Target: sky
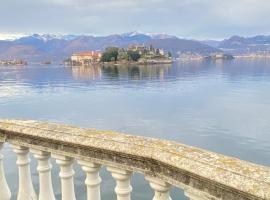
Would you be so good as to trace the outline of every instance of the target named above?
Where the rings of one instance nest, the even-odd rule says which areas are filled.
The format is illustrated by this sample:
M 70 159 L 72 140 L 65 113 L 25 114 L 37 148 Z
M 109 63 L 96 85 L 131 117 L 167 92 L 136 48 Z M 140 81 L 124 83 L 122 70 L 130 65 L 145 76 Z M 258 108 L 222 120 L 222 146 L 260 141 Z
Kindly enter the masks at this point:
M 70 34 L 103 35 L 123 33 L 133 31 L 138 31 L 150 33 L 168 33 L 183 38 L 206 39 L 221 39 L 236 35 L 247 36 L 267 34 L 270 35 L 270 0 L 0 0 L 0 39 L 6 39 L 34 33 Z

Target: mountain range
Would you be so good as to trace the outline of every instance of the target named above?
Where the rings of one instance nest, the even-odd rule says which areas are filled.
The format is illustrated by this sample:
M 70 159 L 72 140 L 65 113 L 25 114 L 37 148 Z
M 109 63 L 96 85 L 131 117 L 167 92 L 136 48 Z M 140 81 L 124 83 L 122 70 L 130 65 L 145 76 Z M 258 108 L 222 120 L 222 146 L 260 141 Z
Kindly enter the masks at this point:
M 257 35 L 259 36 L 249 37 L 233 36 L 227 39 L 225 39 L 221 41 L 209 40 L 203 41 L 201 42 L 205 44 L 221 50 L 234 55 L 245 54 L 253 53 L 266 52 L 270 52 L 270 34 L 269 36 L 261 35 Z
M 141 44 L 148 45 L 152 44 L 156 48 L 162 48 L 167 51 L 169 51 L 175 56 L 180 53 L 184 53 L 189 52 L 207 55 L 211 53 L 219 51 L 218 49 L 194 40 L 181 39 L 175 36 L 165 34 L 151 33 L 129 32 L 131 33 L 109 35 L 107 36 L 97 36 L 75 35 L 63 35 L 41 34 L 35 34 L 8 41 L 9 40 L 0 40 L 0 59 L 11 59 L 18 58 L 30 61 L 42 61 L 46 60 L 61 61 L 69 57 L 72 53 L 81 51 L 92 50 L 98 50 L 103 51 L 107 46 L 127 47 L 132 44 Z
M 188 53 L 206 55 L 222 51 L 236 55 L 253 52 L 270 51 L 270 36 L 262 36 L 247 37 L 233 36 L 228 39 L 225 39 L 221 41 L 209 40 L 200 41 L 187 39 L 182 39 L 172 35 L 156 33 L 152 33 L 131 32 L 129 33 L 108 35 L 108 36 L 71 35 L 36 34 L 26 36 L 13 40 L 0 40 L 0 59 L 24 59 L 28 61 L 41 61 L 50 60 L 59 62 L 69 57 L 72 53 L 81 51 L 92 50 L 98 50 L 102 51 L 109 46 L 126 47 L 132 44 L 137 44 L 152 45 L 157 48 L 162 48 L 166 51 L 170 51 L 173 55 L 175 57 L 182 53 Z

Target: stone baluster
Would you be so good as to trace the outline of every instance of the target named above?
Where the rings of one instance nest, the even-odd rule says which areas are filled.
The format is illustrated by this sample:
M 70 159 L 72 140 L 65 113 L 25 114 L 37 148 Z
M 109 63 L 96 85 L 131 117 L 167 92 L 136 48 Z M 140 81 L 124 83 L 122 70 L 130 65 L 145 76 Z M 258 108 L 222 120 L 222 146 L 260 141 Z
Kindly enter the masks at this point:
M 76 200 L 74 186 L 74 179 L 73 179 L 75 172 L 74 174 L 73 165 L 74 160 L 73 158 L 61 155 L 55 155 L 54 153 L 53 157 L 56 159 L 56 163 L 60 166 L 60 171 L 59 176 L 61 179 L 62 200 Z
M 116 180 L 116 184 L 115 191 L 117 196 L 117 200 L 131 200 L 130 195 L 132 191 L 132 186 L 130 185 L 130 181 L 132 173 L 130 171 L 117 168 L 113 167 L 109 167 L 106 169 L 112 173 L 112 177 Z
M 100 164 L 93 163 L 89 161 L 79 160 L 78 162 L 82 167 L 82 168 L 86 173 L 86 178 L 85 183 L 87 187 L 87 200 L 99 200 L 101 199 L 100 194 L 100 187 L 101 179 L 99 175 L 99 171 L 101 166 Z
M 6 180 L 4 170 L 3 163 L 2 159 L 3 161 L 3 155 L 0 153 L 0 196 L 0 200 L 9 200 L 11 197 L 11 193 Z M 0 152 L 1 152 L 2 146 L 3 148 L 3 143 L 0 142 Z
M 28 154 L 29 152 L 29 148 L 24 147 L 16 145 L 12 145 L 14 151 L 17 155 L 17 160 L 16 164 L 18 165 L 19 173 L 19 189 L 18 193 L 17 200 L 36 200 L 37 198 L 33 187 L 30 169 L 30 159 Z
M 152 189 L 153 189 L 155 193 L 154 196 L 153 200 L 171 200 L 170 194 L 169 192 L 171 185 L 168 183 L 156 178 L 152 177 L 146 176 L 146 180 L 148 180 Z
M 32 153 L 34 153 L 34 157 L 37 159 L 38 163 L 37 171 L 39 172 L 39 200 L 55 200 L 55 198 L 52 185 L 51 173 L 51 169 L 52 167 L 50 163 L 50 153 L 38 150 L 31 150 Z

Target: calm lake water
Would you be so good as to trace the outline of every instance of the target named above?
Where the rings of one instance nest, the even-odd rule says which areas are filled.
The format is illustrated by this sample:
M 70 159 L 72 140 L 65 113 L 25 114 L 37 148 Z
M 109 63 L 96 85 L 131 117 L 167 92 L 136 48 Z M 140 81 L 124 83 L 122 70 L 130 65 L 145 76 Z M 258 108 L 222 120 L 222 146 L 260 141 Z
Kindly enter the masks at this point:
M 10 67 L 0 67 L 0 118 L 32 119 L 50 121 L 100 129 L 107 129 L 145 136 L 168 139 L 195 146 L 265 165 L 270 166 L 270 59 L 246 60 L 236 59 L 231 61 L 215 62 L 194 62 L 176 63 L 172 65 L 152 66 L 93 67 L 66 67 L 58 65 L 44 66 Z M 3 150 L 5 158 L 5 166 L 9 182 L 13 191 L 17 191 L 17 172 L 14 154 L 8 146 Z M 142 176 L 136 175 L 133 179 L 134 199 L 150 199 L 152 194 L 150 189 Z M 110 200 L 115 198 L 112 191 L 114 182 L 109 174 L 102 168 L 102 193 L 103 199 Z M 85 199 L 83 183 L 84 175 L 77 165 L 75 181 L 78 199 Z M 33 178 L 36 189 L 38 177 L 36 170 L 36 161 L 32 165 Z M 175 189 L 172 193 L 174 199 L 184 199 L 180 191 Z M 55 191 L 59 200 L 59 178 L 54 178 Z M 54 177 L 58 176 L 58 166 L 53 169 Z

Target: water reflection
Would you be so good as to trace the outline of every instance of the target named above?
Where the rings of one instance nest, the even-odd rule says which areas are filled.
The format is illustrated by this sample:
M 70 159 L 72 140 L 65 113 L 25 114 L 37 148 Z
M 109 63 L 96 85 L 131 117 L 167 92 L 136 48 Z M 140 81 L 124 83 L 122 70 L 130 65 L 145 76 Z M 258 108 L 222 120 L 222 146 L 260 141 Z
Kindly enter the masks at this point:
M 91 66 L 75 66 L 71 67 L 73 77 L 77 80 L 100 80 L 102 77 L 102 70 L 100 66 L 98 65 L 95 65 Z
M 270 147 L 269 143 L 270 137 L 270 102 L 270 61 L 266 59 L 248 60 L 242 59 L 221 62 L 201 61 L 178 62 L 172 65 L 134 66 L 109 66 L 75 67 L 53 66 L 0 67 L 0 118 L 12 118 L 45 120 L 101 129 L 108 129 L 140 135 L 169 139 L 258 163 L 270 166 Z M 5 164 L 8 169 L 8 175 L 14 178 L 9 184 L 14 185 L 13 190 L 16 191 L 15 156 L 9 149 L 3 153 L 10 159 Z M 133 199 L 150 199 L 151 194 L 145 191 L 147 184 L 143 182 L 142 177 L 135 177 L 139 184 L 134 184 L 138 196 Z M 105 187 L 104 199 L 111 200 L 112 191 L 107 190 L 113 188 L 113 182 L 109 175 L 104 172 Z M 83 174 L 79 172 L 76 185 L 81 191 Z M 57 176 L 57 169 L 52 173 Z M 83 195 L 77 199 L 83 199 Z
M 101 80 L 103 76 L 107 79 L 117 80 L 118 79 L 122 77 L 126 77 L 131 80 L 153 79 L 155 79 L 164 80 L 165 76 L 169 74 L 169 68 L 173 67 L 171 66 L 173 65 L 155 65 L 151 66 L 141 65 L 116 66 L 104 66 L 97 65 L 93 66 L 81 66 L 71 67 L 73 77 L 78 80 Z
M 153 65 L 147 66 L 143 65 L 135 66 L 137 65 L 129 66 L 86 66 L 74 67 L 52 66 L 37 66 L 15 67 L 0 67 L 0 85 L 19 83 L 17 85 L 25 84 L 37 88 L 56 86 L 67 87 L 75 83 L 85 84 L 89 84 L 89 82 L 96 82 L 102 84 L 102 81 L 112 81 L 111 84 L 115 84 L 124 80 L 144 80 L 138 83 L 144 84 L 144 81 L 165 81 L 172 82 L 185 79 L 192 80 L 198 78 L 213 76 L 221 76 L 232 80 L 236 79 L 241 80 L 242 77 L 270 77 L 270 68 L 268 67 L 270 64 L 268 59 L 250 60 L 246 60 L 236 59 L 238 60 L 216 62 L 206 61 L 195 61 L 174 63 L 173 65 Z
M 266 59 L 248 60 L 242 59 L 221 62 L 201 61 L 178 62 L 171 65 L 161 65 L 95 66 L 70 67 L 56 66 L 0 67 L 0 107 L 1 117 L 45 119 L 68 123 L 70 122 L 88 127 L 90 121 L 92 126 L 103 129 L 105 128 L 130 132 L 157 137 L 163 137 L 206 148 L 223 153 L 262 163 L 269 163 L 263 159 L 270 151 L 264 141 L 270 139 L 267 134 L 270 129 L 267 121 L 270 117 L 268 111 L 270 106 L 268 102 L 270 86 L 270 61 Z M 225 140 L 233 140 L 235 144 L 235 151 L 230 148 L 232 142 L 226 143 L 224 147 L 214 144 L 219 142 Z M 246 147 L 251 143 L 259 143 L 251 154 L 251 149 Z M 71 114 L 67 115 L 65 107 L 70 109 Z M 261 156 L 247 156 L 253 154 L 261 154 Z M 114 119 L 109 117 L 113 111 Z M 165 131 L 173 134 L 165 135 Z M 190 135 L 180 134 L 181 131 Z M 93 106 L 89 107 L 90 102 Z

